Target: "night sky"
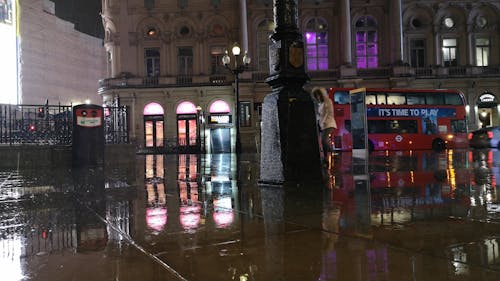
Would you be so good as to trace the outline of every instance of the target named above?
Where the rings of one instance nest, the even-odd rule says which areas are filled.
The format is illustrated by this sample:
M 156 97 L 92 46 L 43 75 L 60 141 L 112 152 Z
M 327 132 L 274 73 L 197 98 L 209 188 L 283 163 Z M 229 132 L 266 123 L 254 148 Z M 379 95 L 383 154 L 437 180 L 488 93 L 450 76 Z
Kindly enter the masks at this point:
M 55 4 L 55 8 L 56 16 L 60 18 L 75 23 L 75 29 L 82 32 L 96 37 L 103 38 L 104 31 L 103 30 L 102 21 L 100 16 L 101 8 L 101 0 L 52 0 Z

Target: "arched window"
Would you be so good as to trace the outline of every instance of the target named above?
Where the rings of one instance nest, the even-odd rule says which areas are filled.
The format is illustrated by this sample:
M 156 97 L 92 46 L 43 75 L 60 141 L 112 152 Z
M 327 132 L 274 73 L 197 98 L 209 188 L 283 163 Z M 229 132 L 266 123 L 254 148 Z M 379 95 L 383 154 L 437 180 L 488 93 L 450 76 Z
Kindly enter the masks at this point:
M 164 134 L 163 117 L 164 111 L 163 107 L 159 104 L 155 102 L 151 102 L 146 105 L 143 110 L 144 120 L 144 140 L 146 148 L 156 148 L 163 147 L 164 143 L 163 132 Z
M 356 32 L 355 38 L 356 54 L 356 58 L 357 68 L 374 68 L 378 67 L 378 45 L 377 24 L 373 17 L 369 16 L 361 16 L 357 21 L 355 26 Z
M 196 107 L 193 103 L 188 101 L 184 101 L 177 106 L 176 113 L 179 114 L 192 114 L 197 112 Z
M 264 19 L 266 20 L 261 21 L 257 28 L 257 55 L 256 62 L 257 62 L 256 66 L 259 71 L 264 71 L 269 72 L 269 37 L 272 33 L 274 28 L 274 21 L 268 19 Z
M 144 107 L 143 114 L 146 115 L 163 115 L 164 113 L 163 107 L 159 104 L 155 102 L 151 102 Z
M 306 30 L 305 37 L 306 41 L 307 63 L 307 70 L 311 71 L 326 70 L 328 69 L 328 30 L 327 23 L 322 19 L 318 18 L 314 18 L 309 20 L 306 26 Z
M 229 106 L 228 103 L 222 100 L 216 100 L 210 105 L 209 110 L 210 113 L 228 113 L 231 111 Z

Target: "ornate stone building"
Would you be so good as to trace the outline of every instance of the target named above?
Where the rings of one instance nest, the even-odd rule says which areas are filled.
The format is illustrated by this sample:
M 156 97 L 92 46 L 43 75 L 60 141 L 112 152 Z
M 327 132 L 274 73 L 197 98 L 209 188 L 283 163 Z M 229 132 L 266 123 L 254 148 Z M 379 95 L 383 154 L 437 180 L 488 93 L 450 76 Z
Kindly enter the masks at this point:
M 225 50 L 230 50 L 235 42 L 253 59 L 247 70 L 239 75 L 238 89 L 240 106 L 239 118 L 243 151 L 259 150 L 260 141 L 260 111 L 262 100 L 271 90 L 265 81 L 269 72 L 269 36 L 274 29 L 273 0 L 185 0 L 171 1 L 149 0 L 103 0 L 102 11 L 107 57 L 107 76 L 100 81 L 99 91 L 105 103 L 127 105 L 131 110 L 131 136 L 139 148 L 153 148 L 160 149 L 170 146 L 179 146 L 186 149 L 197 149 L 201 147 L 211 152 L 234 151 L 235 141 L 235 77 L 221 62 Z M 500 48 L 499 35 L 500 1 L 421 1 L 399 0 L 390 1 L 374 0 L 353 1 L 343 0 L 299 0 L 299 28 L 304 37 L 306 51 L 305 60 L 310 82 L 305 86 L 344 87 L 457 89 L 465 94 L 469 110 L 468 127 L 470 131 L 484 125 L 499 125 L 499 108 L 497 104 L 500 92 Z

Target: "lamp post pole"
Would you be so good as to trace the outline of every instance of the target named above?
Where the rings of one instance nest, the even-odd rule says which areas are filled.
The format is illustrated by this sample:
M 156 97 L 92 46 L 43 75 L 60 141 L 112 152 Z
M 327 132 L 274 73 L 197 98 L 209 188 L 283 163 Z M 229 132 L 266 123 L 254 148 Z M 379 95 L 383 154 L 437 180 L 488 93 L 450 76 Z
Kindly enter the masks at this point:
M 235 95 L 235 114 L 236 134 L 236 152 L 239 153 L 241 152 L 241 148 L 240 123 L 240 117 L 239 96 L 239 72 L 234 72 L 235 80 L 235 91 L 234 89 Z
M 202 131 L 200 127 L 201 127 L 202 119 L 201 115 L 202 113 L 202 108 L 201 106 L 197 106 L 196 109 L 197 114 L 196 115 L 196 130 L 197 128 L 196 136 L 196 140 L 198 153 L 201 153 L 203 150 L 201 133 Z
M 242 64 L 238 64 L 238 59 L 241 53 L 240 47 L 236 43 L 232 49 L 232 53 L 235 58 L 234 68 L 230 68 L 230 58 L 227 50 L 225 51 L 225 55 L 223 56 L 222 61 L 226 69 L 227 69 L 234 75 L 235 83 L 234 93 L 235 95 L 235 104 L 234 106 L 235 110 L 234 117 L 235 115 L 236 138 L 235 147 L 236 153 L 240 153 L 241 151 L 240 121 L 240 115 L 239 92 L 239 75 L 244 72 L 250 63 L 251 60 L 246 51 L 242 59 Z

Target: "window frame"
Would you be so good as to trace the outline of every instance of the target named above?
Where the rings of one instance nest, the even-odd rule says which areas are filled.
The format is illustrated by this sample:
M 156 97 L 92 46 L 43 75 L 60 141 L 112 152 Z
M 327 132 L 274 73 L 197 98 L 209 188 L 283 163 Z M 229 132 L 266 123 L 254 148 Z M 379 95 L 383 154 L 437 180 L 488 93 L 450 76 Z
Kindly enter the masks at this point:
M 370 15 L 366 15 L 359 17 L 355 24 L 354 31 L 354 45 L 356 61 L 356 67 L 363 69 L 371 69 L 379 67 L 379 44 L 378 35 L 379 37 L 378 25 L 374 17 Z M 370 50 L 375 50 L 375 54 L 370 54 Z M 362 37 L 364 41 L 359 41 Z M 363 47 L 362 49 L 359 47 Z
M 156 47 L 146 47 L 148 48 L 144 48 L 144 57 L 145 69 L 145 73 L 147 77 L 157 77 L 161 75 L 161 55 L 160 48 Z M 148 55 L 148 51 L 155 51 L 157 52 L 157 56 L 152 55 Z M 151 66 L 150 67 L 149 62 L 151 62 Z
M 442 63 L 444 67 L 454 67 L 458 66 L 458 57 L 459 59 L 458 50 L 458 39 L 456 38 L 443 38 L 441 41 L 442 47 L 441 45 L 442 59 Z M 451 42 L 449 41 L 454 40 L 454 45 L 445 46 L 445 41 Z M 445 54 L 447 54 L 450 59 L 446 60 L 445 58 Z
M 474 39 L 475 59 L 475 65 L 478 66 L 488 66 L 491 55 L 491 41 L 489 38 L 483 37 L 477 37 Z M 488 42 L 484 45 L 480 45 L 478 44 L 478 40 L 485 40 Z M 481 54 L 481 59 L 482 63 L 480 63 L 478 59 L 480 54 Z
M 305 32 L 304 36 L 305 40 L 306 60 L 306 67 L 307 71 L 324 71 L 329 69 L 329 44 L 332 44 L 329 41 L 329 34 L 328 24 L 326 20 L 320 17 L 314 17 L 309 20 L 306 24 Z M 308 39 L 310 38 L 315 38 L 312 40 Z
M 194 56 L 193 47 L 191 46 L 180 46 L 178 47 L 177 48 L 177 61 L 178 65 L 177 69 L 179 75 L 184 75 L 188 76 L 193 75 L 194 60 Z M 183 49 L 190 52 L 191 53 L 186 55 L 182 54 Z

